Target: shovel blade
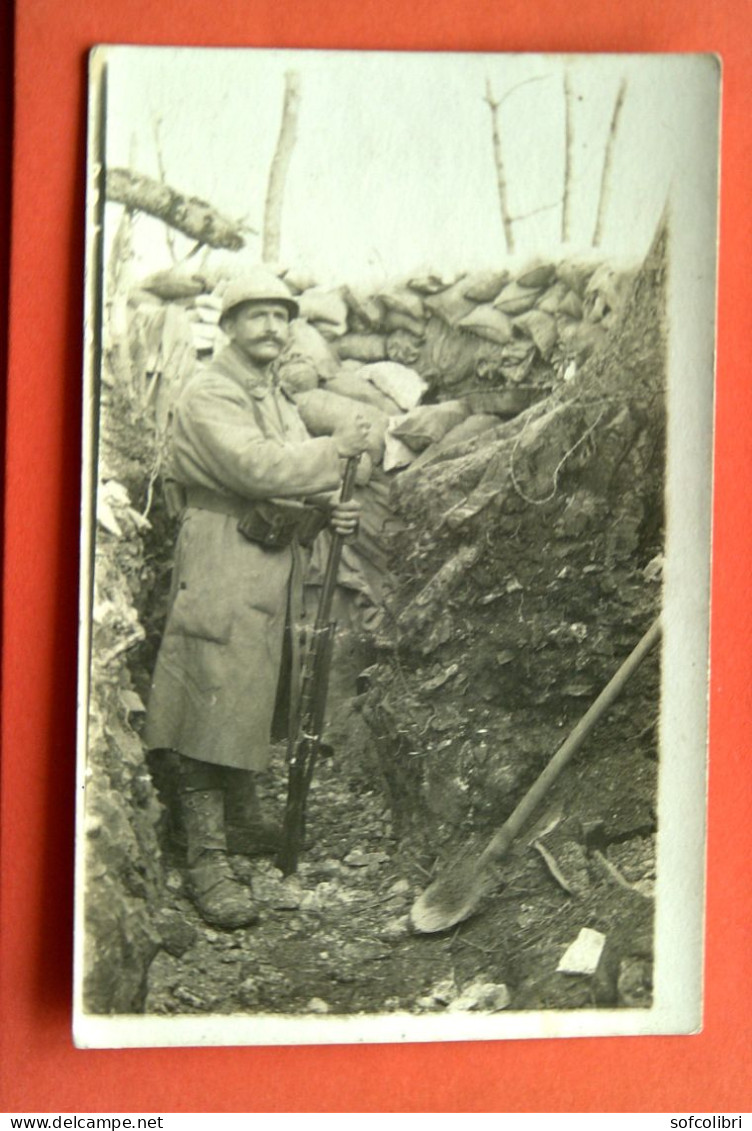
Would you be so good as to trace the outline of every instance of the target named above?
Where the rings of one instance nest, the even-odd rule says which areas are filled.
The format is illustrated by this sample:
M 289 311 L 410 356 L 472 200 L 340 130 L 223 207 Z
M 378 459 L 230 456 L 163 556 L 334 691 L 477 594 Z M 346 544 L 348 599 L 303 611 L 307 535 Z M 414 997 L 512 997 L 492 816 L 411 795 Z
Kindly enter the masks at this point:
M 489 878 L 486 872 L 479 869 L 475 861 L 466 861 L 438 878 L 420 895 L 411 908 L 409 918 L 412 929 L 418 933 L 435 933 L 447 930 L 473 915 L 489 887 Z

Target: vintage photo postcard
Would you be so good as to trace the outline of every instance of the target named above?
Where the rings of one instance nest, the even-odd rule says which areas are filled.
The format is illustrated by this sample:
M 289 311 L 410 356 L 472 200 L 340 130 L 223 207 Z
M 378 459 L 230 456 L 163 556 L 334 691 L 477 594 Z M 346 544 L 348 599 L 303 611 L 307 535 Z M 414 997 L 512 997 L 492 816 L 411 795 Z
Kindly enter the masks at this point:
M 188 49 L 107 46 L 90 56 L 74 1038 L 81 1047 L 445 1040 L 698 1032 L 702 1024 L 707 662 L 720 68 L 714 56 L 564 56 Z

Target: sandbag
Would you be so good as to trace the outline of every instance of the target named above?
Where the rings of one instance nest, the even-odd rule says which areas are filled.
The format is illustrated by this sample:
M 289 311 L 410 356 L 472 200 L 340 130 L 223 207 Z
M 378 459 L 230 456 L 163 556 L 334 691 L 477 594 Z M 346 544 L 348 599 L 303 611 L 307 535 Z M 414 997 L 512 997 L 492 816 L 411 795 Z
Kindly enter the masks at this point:
M 451 326 L 455 326 L 474 309 L 475 304 L 463 295 L 464 281 L 460 279 L 450 287 L 434 295 L 424 298 L 424 306 L 429 312 Z
M 403 410 L 408 410 L 417 405 L 428 386 L 421 376 L 414 370 L 396 363 L 388 361 L 363 366 L 359 372 L 362 377 L 369 381 L 379 390 L 394 401 Z
M 221 300 L 213 294 L 200 294 L 194 298 L 192 306 L 200 315 L 202 321 L 218 324 L 221 316 Z
M 532 339 L 521 338 L 513 341 L 502 347 L 502 357 L 500 367 L 500 371 L 507 381 L 515 384 L 524 380 L 528 374 L 536 357 L 536 349 Z
M 194 347 L 197 352 L 203 354 L 214 352 L 219 342 L 223 337 L 219 328 L 219 322 L 221 310 L 221 301 L 211 294 L 201 294 L 192 299 L 186 311 L 190 323 Z
M 475 303 L 491 303 L 500 293 L 505 284 L 509 281 L 509 272 L 505 270 L 484 270 L 472 273 L 464 278 L 462 290 L 464 297 Z
M 174 301 L 179 299 L 192 298 L 206 291 L 206 282 L 203 276 L 191 274 L 173 268 L 156 272 L 148 277 L 139 284 L 140 288 L 149 292 L 166 301 Z
M 316 279 L 309 273 L 302 270 L 298 270 L 293 268 L 283 272 L 282 276 L 286 285 L 293 295 L 299 295 L 305 292 L 316 288 L 317 284 Z
M 414 366 L 420 357 L 423 345 L 422 340 L 404 329 L 397 329 L 388 335 L 386 339 L 386 355 L 389 360 L 410 367 Z M 377 360 L 372 358 L 366 360 Z
M 345 322 L 336 324 L 325 320 L 312 320 L 310 324 L 316 328 L 327 341 L 333 342 L 346 333 L 347 329 L 347 323 Z
M 383 460 L 383 471 L 390 471 L 406 467 L 415 459 L 416 453 L 405 442 L 395 435 L 390 426 L 385 435 L 385 448 Z
M 429 378 L 432 385 L 443 389 L 452 388 L 475 376 L 479 356 L 485 356 L 487 351 L 497 351 L 502 348 L 463 331 L 455 329 L 440 318 L 430 318 L 427 325 L 426 340 L 415 368 L 421 376 Z
M 520 286 L 535 289 L 545 289 L 552 284 L 556 276 L 556 265 L 537 260 L 527 266 L 517 277 L 516 281 Z
M 496 382 L 497 378 L 503 375 L 504 350 L 507 343 L 503 345 L 477 338 L 478 348 L 476 356 L 474 373 L 476 378 L 481 381 Z
M 558 264 L 556 273 L 558 278 L 566 283 L 570 290 L 574 291 L 582 299 L 588 283 L 597 268 L 597 264 L 578 261 L 571 261 Z
M 290 323 L 288 340 L 277 366 L 279 370 L 289 361 L 293 360 L 305 359 L 321 380 L 327 380 L 336 375 L 338 368 L 338 361 L 330 346 L 316 327 L 299 318 Z
M 388 311 L 394 311 L 408 316 L 419 321 L 424 318 L 423 302 L 420 296 L 412 290 L 406 287 L 395 287 L 378 292 L 376 297 Z
M 622 310 L 631 285 L 632 274 L 624 272 L 618 273 L 607 264 L 603 264 L 594 272 L 587 285 L 583 300 L 583 315 L 588 321 L 597 322 L 604 320 L 609 315 L 617 315 Z
M 375 334 L 347 333 L 334 343 L 334 348 L 338 356 L 343 360 L 352 359 L 364 362 L 371 362 L 383 360 L 387 357 L 387 346 L 384 336 Z
M 128 308 L 135 310 L 143 306 L 147 306 L 153 309 L 161 308 L 164 304 L 164 300 L 152 292 L 144 290 L 137 286 L 132 288 L 128 291 L 127 302 Z
M 508 316 L 490 304 L 478 306 L 459 322 L 458 328 L 469 332 L 482 339 L 502 345 L 511 340 L 513 335 L 513 326 Z
M 344 335 L 347 331 L 347 318 L 348 310 L 347 305 L 340 292 L 321 290 L 314 288 L 303 293 L 299 298 L 300 316 L 316 326 L 327 340 Z
M 358 374 L 364 363 L 355 359 L 348 359 L 341 362 L 337 375 L 342 374 Z
M 457 400 L 452 400 L 433 405 L 427 405 L 416 407 L 400 420 L 391 426 L 392 433 L 416 452 L 421 452 L 431 444 L 441 439 L 452 429 L 465 420 L 468 414 L 468 405 Z
M 538 351 L 545 360 L 549 359 L 556 344 L 558 336 L 555 317 L 540 310 L 534 309 L 518 316 L 514 320 L 514 326 L 533 341 Z
M 381 391 L 363 376 L 360 367 L 357 372 L 341 371 L 333 379 L 328 382 L 326 387 L 331 391 L 377 408 L 389 416 L 400 413 L 401 409 L 393 399 Z
M 565 357 L 581 362 L 587 358 L 604 343 L 608 336 L 608 332 L 601 323 L 594 323 L 583 321 L 559 326 L 559 338 Z
M 408 288 L 423 296 L 428 296 L 437 294 L 447 289 L 452 285 L 450 280 L 441 275 L 428 272 L 427 274 L 411 278 L 407 284 Z
M 368 421 L 371 427 L 371 433 L 367 450 L 375 464 L 380 462 L 384 452 L 384 436 L 390 420 L 387 415 L 371 405 L 359 402 L 322 388 L 317 388 L 300 394 L 296 398 L 296 405 L 307 430 L 314 436 L 331 435 L 340 427 L 359 416 Z
M 500 423 L 500 418 L 496 415 L 489 413 L 476 413 L 469 416 L 447 432 L 442 439 L 431 444 L 419 455 L 415 458 L 411 465 L 413 471 L 448 457 L 448 453 L 455 453 L 468 441 L 479 435 Z
M 566 283 L 561 280 L 557 280 L 541 295 L 536 304 L 537 309 L 544 311 L 545 313 L 554 314 L 558 313 L 560 305 L 565 298 L 569 291 Z
M 389 309 L 386 313 L 383 323 L 384 329 L 389 333 L 401 330 L 408 333 L 418 340 L 422 340 L 425 334 L 425 322 L 422 318 L 418 319 L 407 313 L 394 309 Z
M 319 375 L 315 365 L 311 360 L 305 357 L 290 357 L 281 359 L 275 368 L 281 385 L 285 390 L 293 396 L 297 394 L 317 387 L 319 383 Z
M 382 325 L 386 310 L 382 303 L 376 298 L 349 286 L 344 286 L 341 292 L 349 311 L 348 321 L 351 330 L 359 332 L 363 331 L 368 332 L 379 329 Z
M 582 318 L 583 314 L 583 306 L 582 301 L 575 291 L 569 289 L 566 293 L 559 306 L 557 313 L 578 320 Z
M 191 321 L 191 330 L 193 345 L 196 352 L 203 354 L 213 353 L 215 349 L 217 336 L 217 328 L 205 324 L 201 322 Z
M 366 451 L 361 454 L 356 470 L 356 477 L 355 481 L 357 486 L 364 486 L 369 483 L 373 474 L 374 464 L 370 453 Z
M 542 288 L 533 288 L 525 287 L 514 281 L 505 286 L 493 304 L 495 308 L 508 315 L 517 315 L 531 310 L 540 296 Z

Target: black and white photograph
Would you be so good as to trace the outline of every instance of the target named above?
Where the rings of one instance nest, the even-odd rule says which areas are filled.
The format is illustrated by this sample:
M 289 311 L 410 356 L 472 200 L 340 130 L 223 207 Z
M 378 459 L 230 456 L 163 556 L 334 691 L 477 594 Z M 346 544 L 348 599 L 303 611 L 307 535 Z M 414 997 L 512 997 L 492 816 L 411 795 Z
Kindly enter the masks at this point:
M 692 1033 L 702 1028 L 702 990 L 710 546 L 720 69 L 713 55 L 500 55 L 102 46 L 90 55 L 76 886 L 75 1042 L 82 1047 L 336 1043 Z

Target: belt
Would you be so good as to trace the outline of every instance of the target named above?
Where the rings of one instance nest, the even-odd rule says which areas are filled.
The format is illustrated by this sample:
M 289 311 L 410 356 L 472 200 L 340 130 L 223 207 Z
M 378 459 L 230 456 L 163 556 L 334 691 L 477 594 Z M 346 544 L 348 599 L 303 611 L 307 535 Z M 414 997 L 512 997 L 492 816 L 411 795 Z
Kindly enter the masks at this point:
M 327 523 L 328 516 L 317 508 L 292 500 L 269 499 L 253 501 L 230 495 L 223 495 L 208 489 L 190 485 L 186 490 L 186 506 L 192 507 L 237 518 L 239 532 L 248 540 L 270 549 L 285 549 L 295 541 L 306 546 L 310 545 Z
M 242 518 L 253 504 L 247 499 L 237 496 L 224 495 L 207 488 L 192 485 L 185 488 L 186 500 L 186 506 L 209 511 L 233 517 Z

